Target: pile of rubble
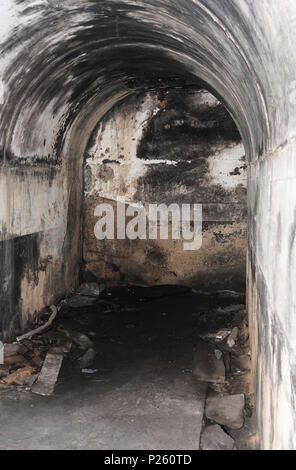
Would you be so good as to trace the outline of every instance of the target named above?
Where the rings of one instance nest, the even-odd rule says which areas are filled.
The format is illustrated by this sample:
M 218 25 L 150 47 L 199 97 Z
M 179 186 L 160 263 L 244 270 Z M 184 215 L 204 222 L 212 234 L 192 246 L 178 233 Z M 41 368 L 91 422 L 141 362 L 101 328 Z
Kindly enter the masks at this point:
M 250 397 L 243 393 L 232 393 L 235 381 L 243 376 L 249 375 L 251 370 L 251 356 L 249 346 L 248 323 L 244 304 L 233 304 L 223 308 L 219 307 L 214 315 L 220 315 L 226 319 L 231 316 L 231 321 L 228 327 L 202 333 L 196 342 L 194 355 L 193 372 L 198 381 L 207 382 L 210 387 L 205 409 L 204 428 L 201 437 L 200 447 L 204 450 L 231 450 L 236 449 L 235 440 L 231 437 L 232 431 L 243 429 L 246 414 L 250 412 Z M 243 389 L 242 380 L 236 388 Z
M 105 288 L 104 284 L 92 283 L 86 283 L 81 285 L 75 294 L 67 299 L 63 299 L 57 306 L 51 306 L 48 312 L 39 318 L 36 328 L 16 338 L 16 342 L 9 344 L 4 344 L 3 359 L 3 364 L 0 364 L 0 386 L 4 387 L 13 385 L 21 389 L 30 390 L 34 393 L 44 396 L 49 396 L 53 394 L 54 390 L 64 358 L 71 350 L 73 343 L 77 346 L 80 351 L 78 359 L 81 371 L 85 373 L 93 373 L 94 369 L 89 369 L 92 365 L 96 355 L 93 341 L 85 334 L 71 329 L 66 322 L 53 326 L 56 317 L 61 309 L 87 307 L 93 305 Z

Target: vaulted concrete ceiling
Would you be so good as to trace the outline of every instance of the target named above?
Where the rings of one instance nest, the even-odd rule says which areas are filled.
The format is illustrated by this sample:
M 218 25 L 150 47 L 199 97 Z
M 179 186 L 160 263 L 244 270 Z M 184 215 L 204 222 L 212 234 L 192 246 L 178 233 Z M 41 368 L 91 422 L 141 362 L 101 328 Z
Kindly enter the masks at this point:
M 74 121 L 83 127 L 88 137 L 99 118 L 117 101 L 138 90 L 149 87 L 178 86 L 203 82 L 224 101 L 237 123 L 250 157 L 281 144 L 281 135 L 289 133 L 288 112 L 284 107 L 282 81 L 284 76 L 292 76 L 293 62 L 292 36 L 290 36 L 291 50 L 284 49 L 276 56 L 270 46 L 276 41 L 277 51 L 292 31 L 296 23 L 291 0 L 272 2 L 265 0 L 255 2 L 247 0 L 93 0 L 5 0 L 0 7 L 1 53 L 0 64 L 4 86 L 4 103 L 1 107 L 0 140 L 2 158 L 9 164 L 34 161 L 57 164 L 67 133 Z M 275 70 L 282 70 L 282 78 Z

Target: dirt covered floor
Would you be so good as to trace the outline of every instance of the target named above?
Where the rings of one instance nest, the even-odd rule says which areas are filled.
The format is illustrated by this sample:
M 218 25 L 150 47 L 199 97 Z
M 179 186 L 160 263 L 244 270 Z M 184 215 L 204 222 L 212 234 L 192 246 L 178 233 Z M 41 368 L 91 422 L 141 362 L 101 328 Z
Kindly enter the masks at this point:
M 132 286 L 108 289 L 93 285 L 82 285 L 79 291 L 59 304 L 53 323 L 42 332 L 21 340 L 17 344 L 5 346 L 5 363 L 0 368 L 1 419 L 0 449 L 77 449 L 134 450 L 253 449 L 256 445 L 256 431 L 250 371 L 250 356 L 244 294 L 226 291 L 210 294 L 176 286 L 160 286 L 147 288 Z M 39 318 L 36 328 L 45 324 L 53 310 Z

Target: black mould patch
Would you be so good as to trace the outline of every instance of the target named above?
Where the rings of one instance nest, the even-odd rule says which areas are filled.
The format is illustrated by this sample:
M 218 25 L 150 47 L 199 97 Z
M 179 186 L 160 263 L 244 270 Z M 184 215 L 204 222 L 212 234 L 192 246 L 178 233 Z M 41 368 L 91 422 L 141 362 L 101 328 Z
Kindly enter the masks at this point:
M 121 162 L 117 160 L 105 159 L 101 162 L 104 164 L 112 163 L 119 164 L 120 166 Z
M 21 283 L 25 276 L 37 285 L 38 281 L 38 269 L 40 253 L 40 233 L 35 233 L 30 235 L 14 238 L 0 242 L 0 258 L 1 262 L 0 281 L 1 288 L 0 295 L 0 307 L 1 315 L 0 320 L 2 336 L 5 340 L 11 340 L 15 333 L 19 332 L 22 326 L 21 317 Z
M 214 153 L 217 146 L 221 145 L 221 142 L 238 143 L 242 141 L 236 125 L 223 105 L 218 103 L 214 105 L 208 105 L 206 101 L 196 104 L 196 100 L 199 91 L 188 88 L 177 90 L 170 90 L 166 95 L 161 111 L 156 114 L 150 121 L 145 131 L 137 150 L 137 154 L 138 158 L 149 159 L 162 159 L 166 154 L 168 159 L 172 158 L 177 155 L 182 160 L 195 159 L 199 157 L 206 157 Z
M 54 3 L 54 0 L 49 0 L 43 4 L 33 4 L 27 1 L 16 1 L 19 16 L 25 18 L 1 47 L 1 54 L 10 56 L 9 66 L 5 71 L 4 81 L 13 92 L 3 107 L 0 134 L 5 142 L 5 147 L 9 148 L 18 119 L 27 103 L 33 103 L 37 113 L 52 105 L 55 114 L 66 106 L 71 113 L 57 138 L 55 158 L 60 159 L 60 150 L 66 132 L 75 118 L 94 96 L 100 96 L 101 104 L 106 100 L 109 87 L 114 93 L 124 90 L 158 90 L 167 86 L 182 87 L 186 84 L 195 85 L 202 84 L 189 63 L 202 64 L 203 69 L 215 72 L 227 91 L 233 84 L 228 71 L 237 63 L 237 84 L 241 102 L 239 107 L 232 103 L 230 92 L 228 97 L 229 105 L 239 121 L 244 119 L 240 115 L 240 108 L 244 110 L 253 131 L 253 140 L 258 149 L 259 143 L 263 148 L 263 139 L 266 123 L 258 95 L 257 82 L 233 43 L 227 39 L 219 25 L 210 20 L 208 13 L 197 5 L 185 0 L 163 1 L 160 6 L 155 1 L 137 2 L 106 0 L 102 1 L 86 0 L 82 3 L 72 0 Z M 232 2 L 226 7 L 215 1 L 214 10 L 223 17 L 227 9 L 227 21 L 237 17 L 233 24 L 239 24 L 243 35 L 242 41 L 251 45 L 257 57 L 259 41 L 255 40 L 255 29 L 248 28 L 239 7 L 234 7 Z M 206 46 L 210 43 L 219 45 L 217 53 Z M 71 25 L 71 34 L 66 33 L 65 24 Z M 169 33 L 178 23 L 178 27 L 173 35 Z M 24 122 L 24 127 L 30 129 L 30 122 Z M 190 34 L 198 30 L 198 35 Z M 217 97 L 221 91 L 216 90 Z M 160 16 L 157 7 L 161 8 Z M 210 127 L 206 132 L 211 133 Z

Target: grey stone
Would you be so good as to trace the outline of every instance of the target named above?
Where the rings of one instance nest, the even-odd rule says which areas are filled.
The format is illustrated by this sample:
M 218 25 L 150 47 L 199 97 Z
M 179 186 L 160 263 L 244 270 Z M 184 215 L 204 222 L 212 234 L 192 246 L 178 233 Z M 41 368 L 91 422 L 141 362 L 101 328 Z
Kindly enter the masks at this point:
M 205 411 L 207 418 L 219 424 L 227 426 L 232 429 L 239 429 L 243 427 L 244 421 L 244 410 L 245 400 L 243 394 L 239 394 L 237 395 L 230 395 L 213 397 L 209 397 L 206 402 L 206 409 Z
M 94 359 L 96 355 L 96 351 L 94 349 L 90 348 L 85 353 L 79 360 L 81 370 L 82 369 L 88 369 L 93 363 Z
M 51 348 L 51 353 L 56 354 L 66 354 L 70 352 L 72 346 L 72 342 L 71 339 L 66 340 L 61 342 L 60 341 L 58 345 Z
M 68 337 L 72 339 L 81 349 L 86 350 L 92 348 L 93 348 L 94 344 L 92 340 L 86 335 L 80 332 L 69 330 L 65 330 Z
M 200 443 L 201 450 L 233 450 L 235 445 L 234 441 L 229 435 L 225 433 L 219 425 L 211 425 L 206 427 L 202 433 L 201 438 L 201 445 Z
M 96 297 L 97 297 L 105 290 L 105 286 L 104 284 L 100 284 L 93 282 L 91 283 L 83 283 L 77 290 L 78 293 L 85 296 Z
M 202 340 L 198 340 L 195 350 L 193 368 L 193 373 L 196 378 L 200 381 L 205 382 L 214 382 L 221 383 L 225 382 L 225 369 L 224 364 L 222 358 L 218 359 L 215 353 L 215 348 Z

